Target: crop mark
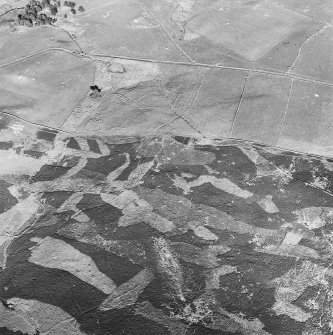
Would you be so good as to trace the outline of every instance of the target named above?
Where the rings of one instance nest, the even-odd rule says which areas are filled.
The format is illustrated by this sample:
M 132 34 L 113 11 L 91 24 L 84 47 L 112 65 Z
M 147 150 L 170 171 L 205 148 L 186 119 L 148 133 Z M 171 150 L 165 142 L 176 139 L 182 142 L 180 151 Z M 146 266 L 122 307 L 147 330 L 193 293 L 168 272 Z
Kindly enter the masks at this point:
M 193 125 L 183 116 L 178 113 L 176 109 L 170 101 L 161 84 L 161 81 L 159 81 L 159 86 L 161 91 L 163 95 L 166 99 L 168 104 L 172 111 L 176 116 L 176 118 L 172 119 L 167 125 L 171 124 L 173 122 L 177 119 L 179 118 L 183 120 L 186 123 L 194 130 L 198 133 L 204 138 L 207 138 L 198 128 Z M 158 129 L 162 128 L 162 126 L 157 128 Z
M 56 26 L 52 24 L 51 23 L 51 27 L 53 27 L 54 28 L 62 31 L 65 32 L 78 48 L 81 53 L 83 53 L 84 52 L 80 45 L 79 44 L 76 40 L 66 29 Z
M 194 96 L 189 101 L 182 114 L 185 115 L 188 110 L 191 109 L 198 98 L 200 91 L 202 87 L 207 73 L 207 72 L 211 69 L 207 68 L 204 73 L 201 79 L 201 81 L 197 89 L 195 92 Z
M 232 135 L 233 130 L 238 113 L 243 99 L 243 97 L 245 93 L 248 80 L 250 75 L 250 71 L 248 71 L 247 77 L 246 77 L 242 92 L 240 97 L 238 105 L 235 113 L 234 116 L 231 127 L 230 132 L 228 137 L 229 139 Z
M 209 71 L 209 67 L 208 69 L 206 69 L 203 75 L 199 86 L 197 90 L 196 91 L 195 97 L 194 98 L 192 102 L 191 103 L 191 107 L 192 107 L 198 98 L 199 94 L 200 91 L 202 87 L 208 71 Z
M 190 62 L 194 64 L 196 63 L 174 40 L 170 35 L 164 26 L 159 22 L 155 16 L 148 8 L 142 7 L 144 10 L 148 12 L 151 16 L 158 24 L 161 28 L 162 30 L 166 35 L 172 44 L 184 55 Z
M 304 46 L 314 37 L 320 33 L 328 27 L 329 26 L 324 26 L 318 31 L 311 35 L 302 43 L 300 47 L 297 55 L 294 61 L 290 67 L 288 71 L 289 72 L 293 70 L 296 63 L 299 58 L 300 55 Z
M 207 138 L 199 129 L 190 123 L 190 121 L 189 121 L 184 117 L 176 113 L 175 114 L 183 120 L 193 129 L 200 134 L 203 138 Z
M 184 22 L 181 24 L 177 21 L 174 20 L 173 17 L 175 13 L 178 8 L 181 8 L 182 13 L 182 17 L 184 14 L 184 10 L 183 10 L 178 2 L 179 1 L 175 1 L 168 6 L 172 7 L 175 3 L 176 5 L 173 9 L 171 13 L 170 12 L 170 17 L 172 21 L 176 24 L 182 33 L 183 35 L 185 31 L 184 26 Z
M 290 100 L 292 94 L 292 90 L 294 81 L 294 79 L 291 79 L 290 87 L 289 92 L 288 98 L 284 114 L 281 124 L 281 125 L 277 142 L 278 144 L 280 137 L 281 137 L 284 126 L 288 111 Z
M 324 24 L 328 26 L 332 26 L 331 24 L 325 21 L 320 21 L 316 19 L 313 17 L 308 16 L 298 12 L 289 8 L 286 8 L 280 5 L 279 5 L 273 1 L 270 1 L 271 4 L 276 7 L 292 13 L 307 19 L 312 21 Z

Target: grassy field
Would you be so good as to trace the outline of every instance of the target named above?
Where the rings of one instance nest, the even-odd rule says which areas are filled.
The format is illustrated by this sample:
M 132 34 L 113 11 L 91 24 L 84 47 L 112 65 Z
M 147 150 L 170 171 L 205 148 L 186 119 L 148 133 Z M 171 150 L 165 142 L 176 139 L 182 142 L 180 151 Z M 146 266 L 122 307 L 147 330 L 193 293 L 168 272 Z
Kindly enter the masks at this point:
M 19 31 L 10 33 L 6 32 L 0 32 L 0 55 L 1 53 L 0 61 L 0 65 L 8 63 L 43 50 L 47 48 L 62 48 L 74 51 L 79 49 L 78 48 L 68 35 L 69 34 L 57 28 L 44 26 L 44 27 L 35 28 L 33 29 L 21 27 L 18 28 Z
M 61 125 L 70 114 L 75 106 L 87 91 L 93 80 L 93 68 L 89 62 L 63 52 L 58 52 L 52 51 L 33 57 L 7 67 L 0 69 L 0 88 L 1 94 L 0 107 L 3 111 L 7 111 L 19 116 L 30 121 L 56 127 Z

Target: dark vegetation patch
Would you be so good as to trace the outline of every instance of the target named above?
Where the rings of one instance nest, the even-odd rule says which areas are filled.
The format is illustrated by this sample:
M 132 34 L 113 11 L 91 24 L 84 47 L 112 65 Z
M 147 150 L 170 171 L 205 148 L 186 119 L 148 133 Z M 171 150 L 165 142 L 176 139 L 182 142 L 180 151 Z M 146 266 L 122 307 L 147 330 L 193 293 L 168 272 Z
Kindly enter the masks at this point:
M 97 306 L 105 299 L 106 295 L 95 287 L 83 281 L 66 271 L 39 266 L 28 261 L 31 254 L 30 248 L 36 245 L 30 240 L 33 236 L 37 236 L 41 238 L 48 236 L 57 237 L 51 235 L 63 225 L 70 224 L 68 215 L 61 213 L 57 224 L 38 228 L 34 232 L 23 235 L 14 240 L 7 250 L 8 252 L 7 266 L 0 277 L 0 296 L 6 299 L 17 297 L 25 299 L 34 299 L 57 306 L 74 316 L 83 312 L 92 306 Z M 105 261 L 108 259 L 103 255 Z
M 74 192 L 68 191 L 54 191 L 52 192 L 44 192 L 42 198 L 45 202 L 45 204 L 52 206 L 56 208 L 60 207 L 73 193 Z
M 285 208 L 291 211 L 307 207 L 316 206 L 322 206 L 333 207 L 333 199 L 331 195 L 324 192 L 324 191 L 305 184 L 299 181 L 295 181 L 290 183 L 284 187 L 286 192 L 283 195 L 283 197 L 277 198 L 276 197 L 275 202 L 279 208 L 280 201 L 285 207 Z
M 80 158 L 81 157 L 73 156 L 64 156 L 59 162 L 51 165 L 47 164 L 43 165 L 38 172 L 37 172 L 30 178 L 31 182 L 47 181 L 51 181 L 56 179 L 64 175 L 79 162 Z
M 7 141 L 9 142 L 0 142 L 0 150 L 8 150 L 12 148 L 13 146 L 13 142 L 11 141 Z
M 77 224 L 76 220 L 72 218 L 74 214 L 72 210 L 59 213 L 48 213 L 40 217 L 37 222 L 36 228 L 33 233 L 35 237 L 36 236 L 40 238 L 44 238 L 51 235 L 56 234 L 60 230 L 67 226 Z
M 70 44 L 73 43 L 69 40 L 66 40 L 58 39 L 55 41 L 60 44 Z
M 4 181 L 0 180 L 0 214 L 8 210 L 12 207 L 18 203 L 17 199 L 9 192 L 8 187 L 12 186 Z
M 192 189 L 192 192 L 184 196 L 193 203 L 199 205 L 201 204 L 213 207 L 226 213 L 234 218 L 235 220 L 244 222 L 252 225 L 261 227 L 267 225 L 267 220 L 270 214 L 261 209 L 257 204 L 250 200 L 241 198 L 238 197 L 223 191 L 215 187 L 211 183 L 206 183 Z
M 58 132 L 53 130 L 46 129 L 42 129 L 42 130 L 37 131 L 37 139 L 42 139 L 48 141 L 53 142 Z
M 195 235 L 193 231 L 192 230 L 188 230 L 186 233 L 169 237 L 169 240 L 172 242 L 181 242 L 189 244 L 200 247 L 206 245 L 210 245 L 211 243 L 211 241 L 207 241 Z M 223 231 L 223 234 L 225 234 L 225 231 Z
M 74 137 L 70 137 L 67 143 L 67 147 L 72 149 L 81 150 L 81 149 L 78 143 L 75 139 Z
M 216 294 L 218 304 L 229 312 L 237 314 L 241 313 L 245 315 L 248 320 L 258 319 L 265 324 L 264 330 L 274 335 L 288 334 L 289 335 L 301 335 L 303 324 L 296 321 L 284 315 L 278 316 L 271 313 L 271 309 L 275 301 L 275 288 L 268 287 L 254 275 L 252 278 L 251 274 L 256 274 L 257 270 L 254 266 L 256 261 L 254 260 L 253 264 L 248 264 L 247 270 L 251 269 L 251 272 L 246 271 L 246 278 L 243 277 L 244 270 L 239 270 L 239 273 L 232 273 L 225 276 L 220 276 L 220 288 Z M 267 271 L 272 272 L 272 268 L 275 268 L 275 264 L 270 264 Z
M 25 150 L 23 153 L 28 156 L 38 159 L 44 155 L 44 153 L 39 151 L 33 150 Z
M 160 232 L 153 228 L 149 225 L 142 221 L 142 222 L 125 227 L 118 227 L 109 237 L 116 240 L 135 240 L 139 241 L 144 245 L 150 245 L 149 240 L 153 237 L 158 237 L 163 235 Z
M 220 210 L 230 215 L 235 219 L 241 221 L 251 224 L 255 226 L 268 228 L 267 223 L 272 214 L 266 212 L 252 199 L 244 199 L 225 192 L 217 188 L 208 182 L 196 187 L 192 187 L 190 194 L 184 194 L 182 189 L 175 186 L 172 180 L 181 172 L 194 174 L 198 177 L 206 172 L 205 168 L 202 166 L 177 166 L 177 168 L 171 165 L 160 167 L 160 171 L 150 170 L 143 179 L 145 188 L 154 189 L 158 188 L 165 192 L 187 198 L 193 203 L 199 205 L 203 204 Z M 274 220 L 269 228 L 276 229 L 280 226 L 276 226 L 276 220 Z M 190 182 L 192 178 L 184 178 Z M 265 194 L 265 189 L 261 191 Z
M 182 144 L 187 145 L 189 143 L 190 139 L 190 137 L 176 136 L 173 138 L 178 142 Z
M 165 278 L 156 271 L 154 278 L 149 285 L 145 287 L 145 288 L 139 297 L 137 301 L 139 303 L 145 301 L 149 301 L 155 308 L 160 309 L 167 313 L 170 313 L 166 306 L 172 302 L 172 296 L 165 296 L 165 291 L 169 289 L 165 282 Z
M 234 146 L 222 146 L 220 147 L 197 147 L 198 150 L 206 151 L 214 153 L 216 157 L 215 162 L 208 164 L 212 169 L 217 171 L 224 177 L 228 178 L 239 186 L 241 186 L 244 181 L 245 177 L 252 178 L 256 175 L 256 166 L 238 147 Z
M 206 285 L 205 280 L 206 272 L 205 274 L 205 269 L 198 265 L 179 260 L 182 271 L 183 283 L 184 281 L 183 291 L 186 302 L 182 302 L 175 293 L 172 280 L 170 283 L 170 277 L 163 272 L 159 264 L 159 258 L 153 245 L 153 239 L 149 239 L 141 243 L 146 245 L 147 265 L 149 268 L 153 270 L 155 277 L 151 283 L 147 286 L 139 297 L 138 302 L 148 301 L 156 308 L 161 309 L 167 314 L 169 314 L 171 309 L 176 313 L 174 309 L 181 306 L 185 307 L 184 303 L 190 303 L 204 293 Z
M 244 280 L 241 273 L 231 273 L 225 276 L 220 276 L 219 282 L 221 287 L 216 291 L 217 304 L 231 313 L 238 314 L 242 313 L 249 318 L 254 318 L 258 317 L 260 320 L 260 315 L 268 312 L 274 303 L 275 299 L 275 289 L 269 288 L 262 285 L 259 286 L 253 278 L 246 277 Z
M 105 202 L 101 199 L 100 195 L 96 194 L 89 194 L 84 194 L 84 195 L 80 202 L 76 206 L 79 210 L 83 211 L 87 216 L 97 224 L 102 226 L 109 226 L 118 222 L 119 219 L 122 215 L 122 211 L 119 209 Z
M 142 270 L 142 266 L 135 264 L 130 261 L 115 254 L 107 251 L 96 246 L 81 242 L 61 236 L 56 235 L 57 238 L 62 240 L 71 245 L 82 253 L 91 257 L 100 271 L 102 272 L 114 281 L 118 286 L 126 282 L 132 278 Z
M 78 179 L 83 179 L 87 182 L 92 183 L 97 187 L 100 185 L 104 186 L 105 185 L 106 177 L 105 175 L 95 171 L 91 171 L 85 168 L 83 168 L 75 174 L 76 175 L 71 178 L 75 179 L 80 178 Z
M 288 316 L 284 315 L 280 315 L 278 316 L 268 312 L 260 314 L 260 321 L 266 326 L 262 329 L 273 335 L 301 335 L 304 328 L 304 323 L 296 321 Z
M 167 328 L 155 322 L 145 318 L 139 315 L 135 315 L 130 309 L 115 309 L 108 311 L 95 311 L 81 315 L 83 316 L 77 319 L 81 326 L 80 329 L 88 334 L 101 335 L 124 335 L 122 334 L 131 335 L 171 335 Z
M 38 300 L 45 303 L 57 306 L 75 317 L 93 306 L 97 306 L 108 296 L 93 286 L 88 284 L 66 271 L 39 266 L 29 262 L 27 258 L 28 257 L 19 257 L 19 262 L 8 268 L 3 271 L 0 280 L 0 291 L 3 298 L 7 299 L 15 297 L 26 299 L 31 299 Z M 7 290 L 3 289 L 7 286 Z
M 0 118 L 0 131 L 3 130 L 7 129 L 11 122 L 10 118 L 8 116 L 2 115 Z M 1 112 L 1 107 L 0 110 Z
M 283 154 L 279 153 L 280 154 L 275 154 L 268 152 L 264 150 L 260 150 L 259 153 L 266 159 L 276 166 L 280 168 L 288 169 L 294 161 L 296 155 L 293 153 L 287 154 L 289 153 L 284 152 Z
M 252 277 L 257 281 L 261 283 L 267 282 L 283 275 L 289 270 L 295 266 L 295 261 L 293 258 L 256 252 L 253 248 L 253 246 L 247 243 L 249 239 L 248 237 L 244 240 L 239 240 L 238 244 L 234 243 L 230 251 L 221 256 L 221 263 L 236 266 L 239 272 L 240 273 L 244 273 L 248 276 L 246 280 Z M 249 268 L 251 271 L 249 274 Z
M 326 168 L 322 161 L 318 160 L 312 160 L 311 163 L 311 169 L 313 177 L 317 180 L 321 181 L 325 181 L 325 190 L 333 193 L 333 172 Z
M 322 330 L 323 334 L 332 334 L 328 326 L 332 319 L 331 316 L 331 309 L 332 301 L 330 296 L 329 289 L 319 285 L 307 287 L 300 297 L 293 301 L 293 305 L 295 305 L 299 307 L 306 312 L 310 313 L 313 315 L 311 319 L 313 325 L 322 325 Z M 316 305 L 319 306 L 319 309 L 316 308 Z M 332 279 L 330 283 L 332 285 Z
M 242 335 L 242 333 L 237 331 L 235 332 L 231 332 L 214 329 L 207 327 L 203 325 L 197 324 L 192 324 L 188 325 L 186 334 L 189 335 L 199 335 L 197 334 L 204 335 Z
M 32 234 L 17 238 L 9 247 L 8 268 L 3 271 L 0 280 L 0 294 L 6 299 L 14 296 L 29 299 L 35 299 L 58 306 L 78 319 L 82 330 L 90 334 L 169 334 L 168 330 L 162 326 L 141 316 L 133 315 L 132 308 L 116 309 L 106 312 L 98 311 L 97 306 L 107 297 L 103 293 L 65 271 L 40 267 L 28 262 Z M 120 285 L 132 278 L 145 266 L 153 270 L 155 277 L 139 297 L 138 302 L 148 301 L 167 315 L 172 311 L 179 314 L 186 305 L 177 299 L 166 275 L 161 273 L 157 266 L 156 253 L 152 246 L 154 237 L 159 237 L 165 235 L 143 222 L 126 227 L 118 227 L 117 222 L 122 215 L 122 211 L 104 202 L 99 194 L 84 194 L 76 208 L 83 211 L 94 223 L 86 236 L 101 236 L 108 240 L 120 240 L 129 241 L 138 242 L 137 250 L 146 252 L 146 258 L 140 263 L 128 261 L 130 252 L 125 249 L 131 247 L 127 244 L 116 254 L 90 244 L 75 241 L 75 233 L 54 233 L 58 229 L 68 227 L 70 213 L 59 218 L 58 223 L 49 227 L 37 227 L 33 234 L 44 237 L 52 234 L 92 258 L 100 270 Z M 219 277 L 220 289 L 216 290 L 217 306 L 237 315 L 243 313 L 249 322 L 257 318 L 266 325 L 264 330 L 273 335 L 301 335 L 304 325 L 284 315 L 277 316 L 270 310 L 275 301 L 276 288 L 268 287 L 266 283 L 282 275 L 295 266 L 294 258 L 255 252 L 253 245 L 249 244 L 250 234 L 240 234 L 214 229 L 209 229 L 219 237 L 219 242 L 231 246 L 231 250 L 217 257 L 221 265 L 226 264 L 237 267 L 238 272 Z M 166 192 L 188 198 L 198 207 L 202 204 L 216 208 L 231 215 L 234 219 L 249 223 L 254 226 L 263 226 L 266 222 L 265 228 L 274 229 L 282 221 L 292 222 L 294 218 L 291 213 L 296 209 L 313 206 L 326 206 L 333 207 L 331 196 L 318 189 L 306 185 L 312 176 L 313 168 L 317 167 L 317 174 L 328 173 L 324 168 L 302 158 L 295 160 L 294 156 L 290 156 L 296 168 L 293 181 L 283 186 L 285 193 L 274 193 L 277 187 L 272 180 L 266 179 L 256 186 L 260 195 L 271 194 L 281 212 L 275 215 L 273 223 L 267 223 L 274 216 L 263 211 L 253 199 L 243 199 L 222 191 L 207 183 L 194 188 L 188 195 L 173 185 L 172 178 L 183 173 L 193 173 L 194 179 L 208 171 L 202 166 L 176 166 L 169 164 L 160 167 L 160 172 L 149 171 L 144 178 L 144 187 L 152 189 L 159 188 Z M 245 181 L 245 175 L 254 176 L 256 172 L 256 166 L 237 148 L 227 146 L 219 148 L 202 148 L 214 152 L 218 160 L 209 165 L 220 174 L 241 186 Z M 135 147 L 134 144 L 110 145 L 111 155 L 89 160 L 86 167 L 87 175 L 80 174 L 85 178 L 101 175 L 105 176 L 125 163 L 125 153 L 129 153 L 131 158 L 130 164 L 118 178 L 124 180 L 140 164 L 146 160 L 135 157 Z M 204 294 L 207 270 L 200 266 L 180 260 L 186 289 L 187 286 L 186 304 Z M 200 239 L 191 230 L 184 234 L 170 237 L 171 242 L 183 242 L 202 247 L 211 243 Z M 225 335 L 230 333 L 212 329 L 207 324 L 187 324 L 187 334 Z M 73 192 L 44 192 L 45 203 L 58 208 Z M 306 310 L 304 302 L 319 290 L 317 286 L 306 290 L 293 304 Z M 66 156 L 58 165 L 75 165 L 75 159 Z M 289 159 L 279 161 L 275 156 L 274 160 L 283 166 L 289 167 Z M 97 150 L 98 143 L 91 140 L 89 146 L 92 151 Z M 303 239 L 300 244 L 315 247 L 310 240 Z
M 193 178 L 187 177 L 184 178 L 190 181 L 199 177 L 200 175 L 207 174 L 207 170 L 204 166 L 200 165 L 180 165 L 168 164 L 164 164 L 164 165 L 160 167 L 160 172 L 163 173 L 170 173 L 175 174 L 186 173 L 194 175 L 194 177 Z
M 49 165 L 47 164 L 42 166 L 38 172 L 31 177 L 31 181 L 34 182 L 47 181 L 51 181 L 56 179 L 62 176 L 68 172 L 70 168 L 71 167 L 65 167 L 57 165 Z
M 122 154 L 118 155 L 120 154 L 116 155 L 104 156 L 97 158 L 89 158 L 87 159 L 87 163 L 85 167 L 85 169 L 103 174 L 106 176 L 111 172 L 115 170 L 119 167 L 125 164 L 126 159 L 125 155 Z
M 189 166 L 177 166 L 170 164 L 166 164 L 159 167 L 159 171 L 154 170 L 150 169 L 142 179 L 144 187 L 151 189 L 159 188 L 164 191 L 170 193 L 181 196 L 183 196 L 183 190 L 176 187 L 171 179 L 176 175 L 179 175 L 181 172 L 186 173 L 192 173 L 195 177 L 199 177 L 201 173 L 205 173 L 206 170 L 205 167 L 199 165 Z M 190 180 L 190 178 L 187 179 Z
M 313 309 L 308 307 L 312 306 L 307 304 L 307 303 L 310 299 L 315 301 L 319 306 L 324 304 L 326 297 L 324 296 L 328 293 L 323 289 L 323 287 L 319 285 L 314 285 L 316 286 L 311 286 L 306 288 L 302 294 L 295 300 L 291 303 L 294 305 L 299 307 L 307 312 L 312 313 L 313 313 Z
M 87 141 L 90 151 L 100 154 L 101 154 L 101 153 L 98 143 L 95 139 L 87 139 Z
M 58 165 L 65 167 L 67 167 L 71 168 L 77 165 L 80 160 L 80 157 L 78 156 L 74 156 L 64 155 L 60 161 L 59 161 Z
M 308 182 L 308 183 L 313 181 L 313 177 L 311 171 L 298 171 L 294 173 L 293 172 L 292 178 L 293 176 L 293 180 L 304 182 Z
M 191 302 L 198 298 L 205 293 L 206 283 L 206 274 L 204 268 L 198 265 L 192 263 L 188 263 L 182 260 L 179 260 L 179 263 L 182 268 L 183 272 L 184 283 L 185 293 L 185 298 L 187 302 Z
M 138 158 L 134 156 L 131 156 L 130 161 L 130 163 L 122 172 L 116 179 L 117 180 L 127 180 L 131 172 L 133 172 L 138 166 L 142 164 L 147 163 L 153 160 L 152 158 L 148 157 L 142 157 Z
M 111 240 L 110 235 L 113 237 L 112 231 L 107 237 L 105 233 L 100 227 L 92 226 L 86 227 L 84 232 L 79 233 L 84 238 L 89 238 L 93 239 L 97 237 L 98 239 L 101 236 L 111 242 L 106 248 L 110 252 L 115 254 L 122 258 L 127 259 L 134 264 L 143 265 L 147 264 L 146 259 L 145 253 L 145 249 L 142 243 L 138 241 L 132 240 L 115 240 L 117 241 Z M 80 225 L 79 221 L 75 223 L 64 225 L 59 229 L 57 230 L 56 234 L 73 240 L 77 239 L 77 234 L 75 229 Z
M 128 143 L 114 144 L 106 143 L 110 151 L 110 156 L 112 156 L 127 153 L 135 153 L 135 149 L 137 148 L 138 144 L 138 142 L 134 140 L 134 142 Z

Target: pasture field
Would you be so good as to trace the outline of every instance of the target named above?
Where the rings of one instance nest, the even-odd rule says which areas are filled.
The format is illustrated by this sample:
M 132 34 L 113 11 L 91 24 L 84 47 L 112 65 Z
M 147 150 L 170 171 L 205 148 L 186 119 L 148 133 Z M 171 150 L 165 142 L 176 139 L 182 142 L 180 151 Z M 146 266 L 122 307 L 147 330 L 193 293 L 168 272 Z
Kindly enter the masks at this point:
M 282 147 L 289 147 L 299 151 L 306 151 L 314 154 L 318 154 L 330 156 L 333 154 L 332 142 L 333 134 L 333 119 L 332 115 L 333 105 L 333 91 L 332 87 L 322 87 L 319 85 L 310 85 L 307 83 L 296 81 L 293 85 L 290 98 L 288 110 L 278 145 Z
M 47 26 L 32 29 L 28 29 L 24 27 L 19 27 L 17 32 L 0 32 L 0 66 L 17 60 L 23 57 L 34 54 L 49 48 L 62 48 L 71 51 L 77 51 L 78 49 L 77 45 L 73 42 L 66 32 L 56 28 Z
M 0 107 L 2 111 L 10 112 L 16 115 L 33 122 L 56 127 L 60 126 L 70 114 L 78 102 L 86 93 L 93 80 L 93 66 L 87 61 L 66 53 L 58 51 L 53 51 L 44 53 L 0 69 L 0 86 L 1 94 Z
M 303 45 L 302 51 L 294 64 L 294 66 L 291 70 L 292 72 L 321 80 L 327 81 L 331 81 L 333 77 L 333 31 L 332 27 L 327 27 L 320 30 L 317 34 L 313 35 L 313 37 L 309 39 L 307 43 Z M 318 54 L 318 49 L 320 51 Z
M 272 3 L 299 14 L 305 16 L 310 17 L 318 21 L 325 22 L 332 24 L 333 22 L 333 8 L 332 4 L 330 0 L 271 0 Z
M 169 35 L 149 13 L 143 9 L 139 2 L 135 2 L 131 0 L 125 0 L 123 1 L 109 2 L 105 0 L 104 5 L 98 5 L 90 11 L 85 12 L 76 17 L 73 25 L 78 27 L 77 39 L 84 49 L 88 50 L 94 53 L 109 54 L 114 54 L 122 56 L 148 58 L 163 60 L 180 61 L 186 61 L 186 58 L 168 35 Z
M 289 78 L 280 77 L 264 74 L 251 74 L 248 79 L 242 100 L 240 104 L 238 113 L 235 117 L 235 122 L 231 137 L 240 138 L 262 143 L 266 143 L 272 145 L 277 145 L 285 113 L 287 106 L 291 82 Z

